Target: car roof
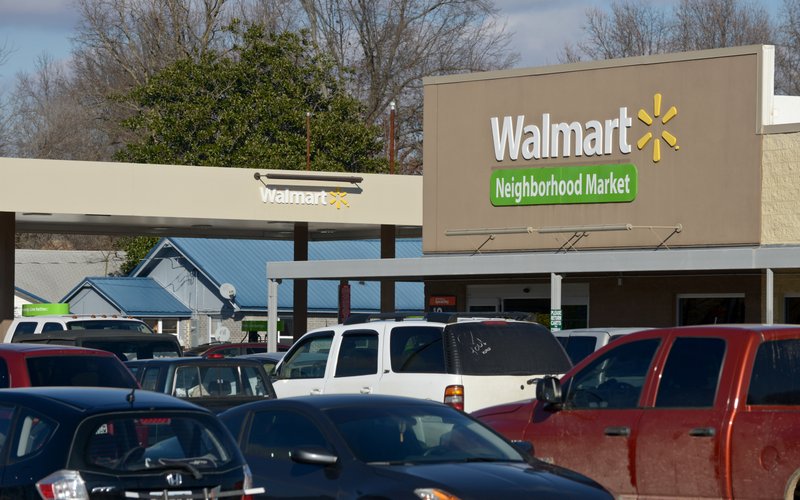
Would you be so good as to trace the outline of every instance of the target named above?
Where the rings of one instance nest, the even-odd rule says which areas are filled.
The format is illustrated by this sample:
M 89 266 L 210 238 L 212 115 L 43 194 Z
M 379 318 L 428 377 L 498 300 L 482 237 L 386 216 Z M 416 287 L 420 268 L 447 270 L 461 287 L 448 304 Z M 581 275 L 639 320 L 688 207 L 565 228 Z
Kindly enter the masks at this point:
M 42 315 L 21 317 L 17 319 L 20 321 L 28 321 L 49 320 L 59 319 L 66 320 L 127 320 L 129 321 L 144 322 L 138 318 L 129 316 L 107 315 L 85 314 L 69 314 L 67 315 Z
M 193 404 L 166 394 L 138 389 L 111 388 L 99 387 L 35 387 L 12 389 L 3 389 L 0 393 L 0 401 L 27 404 L 44 401 L 55 402 L 73 411 L 89 414 L 113 411 L 161 409 L 186 410 L 198 410 L 207 411 Z
M 651 329 L 654 327 L 593 327 L 591 328 L 581 328 L 553 331 L 553 334 L 557 336 L 564 336 L 586 334 L 605 333 L 611 335 L 618 335 L 631 333 Z
M 262 352 L 258 353 L 244 354 L 236 356 L 234 358 L 244 359 L 267 360 L 280 360 L 285 356 L 286 352 Z
M 194 365 L 230 365 L 253 366 L 262 366 L 258 360 L 239 357 L 241 356 L 218 358 L 208 358 L 192 356 L 184 357 L 169 357 L 133 360 L 124 362 L 127 365 L 139 365 L 158 366 L 181 365 L 185 366 Z
M 112 353 L 97 349 L 74 346 L 69 346 L 54 344 L 45 344 L 17 342 L 19 343 L 0 343 L 0 353 L 18 353 L 21 355 L 31 355 L 62 354 L 66 355 L 75 354 L 93 354 L 103 356 L 116 356 Z
M 101 338 L 106 340 L 121 339 L 135 339 L 139 340 L 145 338 L 156 340 L 174 340 L 177 342 L 176 338 L 170 334 L 163 334 L 143 332 L 121 329 L 81 329 L 79 330 L 62 330 L 43 333 L 15 334 L 14 339 L 64 339 L 87 338 Z
M 277 402 L 298 406 L 314 408 L 321 410 L 343 407 L 362 407 L 391 409 L 401 406 L 434 407 L 453 408 L 440 402 L 431 400 L 401 396 L 376 394 L 352 394 L 327 394 L 296 396 L 258 401 L 237 406 L 229 410 L 233 412 L 240 408 L 244 411 L 256 405 Z

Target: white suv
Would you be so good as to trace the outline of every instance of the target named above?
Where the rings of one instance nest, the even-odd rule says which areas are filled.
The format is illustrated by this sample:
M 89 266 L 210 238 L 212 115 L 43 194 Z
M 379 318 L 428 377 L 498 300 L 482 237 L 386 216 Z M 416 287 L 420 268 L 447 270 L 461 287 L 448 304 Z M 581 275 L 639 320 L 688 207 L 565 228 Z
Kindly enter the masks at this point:
M 401 395 L 441 401 L 468 412 L 503 403 L 533 398 L 535 394 L 535 381 L 546 375 L 560 376 L 571 367 L 569 358 L 557 340 L 547 328 L 537 323 L 497 318 L 465 319 L 449 322 L 397 317 L 389 320 L 366 321 L 321 328 L 308 332 L 295 342 L 276 368 L 273 384 L 278 397 L 328 393 L 364 393 Z
M 14 335 L 48 333 L 69 330 L 101 330 L 105 329 L 128 330 L 133 332 L 154 333 L 152 329 L 145 323 L 138 319 L 130 317 L 113 315 L 40 315 L 42 316 L 19 317 L 14 319 L 6 332 L 4 339 L 6 343 L 12 342 Z

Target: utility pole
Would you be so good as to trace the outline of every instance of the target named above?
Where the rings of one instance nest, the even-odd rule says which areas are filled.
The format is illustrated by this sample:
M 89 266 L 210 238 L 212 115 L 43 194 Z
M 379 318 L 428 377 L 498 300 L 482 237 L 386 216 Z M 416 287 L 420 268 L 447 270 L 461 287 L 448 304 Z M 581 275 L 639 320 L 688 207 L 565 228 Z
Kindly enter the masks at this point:
M 310 132 L 310 122 L 311 112 L 306 112 L 306 144 L 307 148 L 306 155 L 306 170 L 310 170 L 310 141 L 311 137 Z
M 389 160 L 390 174 L 394 174 L 395 156 L 395 102 L 391 100 L 390 105 L 390 135 L 389 146 L 390 150 L 389 155 Z

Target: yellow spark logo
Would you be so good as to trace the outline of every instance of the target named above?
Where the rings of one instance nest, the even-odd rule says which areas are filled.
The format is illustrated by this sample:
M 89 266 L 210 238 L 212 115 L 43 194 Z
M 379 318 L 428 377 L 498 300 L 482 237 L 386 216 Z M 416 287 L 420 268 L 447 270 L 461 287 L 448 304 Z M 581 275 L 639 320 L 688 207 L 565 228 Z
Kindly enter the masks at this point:
M 337 191 L 333 191 L 328 193 L 332 197 L 329 202 L 331 205 L 335 206 L 337 210 L 344 206 L 349 207 L 349 205 L 345 198 L 348 194 L 345 192 Z
M 653 140 L 653 152 L 652 159 L 654 163 L 658 163 L 661 158 L 661 139 L 677 151 L 681 148 L 677 144 L 677 138 L 666 130 L 662 130 L 660 136 L 653 139 L 654 136 L 653 132 L 649 131 L 640 138 L 637 142 L 638 149 L 641 150 L 652 140 Z M 662 97 L 660 93 L 655 93 L 654 97 L 653 114 L 655 118 L 659 118 L 661 111 L 661 101 Z M 665 125 L 678 114 L 675 106 L 671 106 L 661 118 L 661 123 Z M 648 126 L 653 126 L 654 120 L 644 109 L 640 109 L 638 113 L 638 119 Z

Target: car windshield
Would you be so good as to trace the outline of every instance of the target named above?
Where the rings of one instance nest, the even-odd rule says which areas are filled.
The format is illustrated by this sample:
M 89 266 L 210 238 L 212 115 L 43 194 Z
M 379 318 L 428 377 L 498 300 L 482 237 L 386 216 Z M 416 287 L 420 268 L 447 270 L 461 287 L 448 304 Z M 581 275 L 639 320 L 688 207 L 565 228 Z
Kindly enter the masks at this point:
M 366 463 L 382 465 L 480 461 L 523 461 L 521 454 L 510 444 L 479 423 L 452 408 L 442 405 L 441 407 L 397 406 L 382 408 L 362 407 L 332 408 L 325 411 L 358 459 Z
M 153 358 L 174 357 L 180 356 L 179 344 L 172 339 L 160 339 L 161 335 L 155 334 L 150 338 L 142 338 L 135 341 L 129 340 L 108 338 L 104 339 L 85 339 L 82 344 L 83 347 L 93 348 L 112 352 L 123 360 L 149 359 Z
M 139 321 L 135 321 L 115 319 L 107 320 L 77 320 L 67 322 L 66 330 L 104 330 L 108 329 L 133 331 L 143 333 L 155 333 L 144 323 Z
M 91 467 L 118 471 L 155 470 L 183 465 L 194 474 L 227 465 L 235 456 L 231 442 L 217 421 L 209 415 L 188 415 L 184 413 L 177 415 L 152 413 L 147 415 L 118 415 L 92 419 L 84 428 L 88 436 L 81 450 L 85 463 Z

